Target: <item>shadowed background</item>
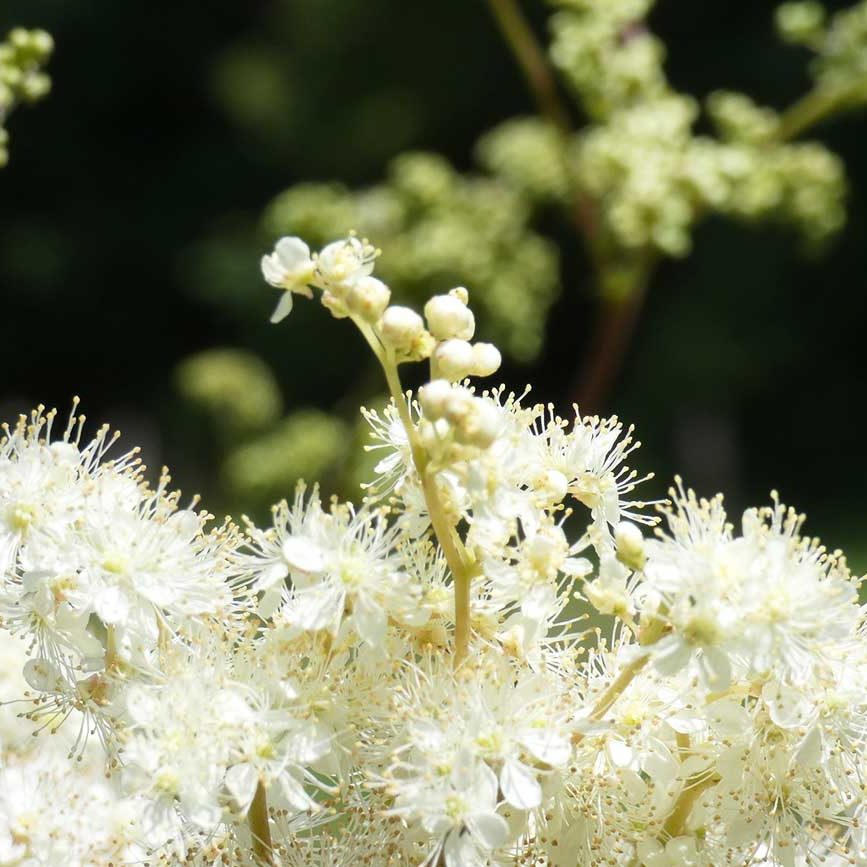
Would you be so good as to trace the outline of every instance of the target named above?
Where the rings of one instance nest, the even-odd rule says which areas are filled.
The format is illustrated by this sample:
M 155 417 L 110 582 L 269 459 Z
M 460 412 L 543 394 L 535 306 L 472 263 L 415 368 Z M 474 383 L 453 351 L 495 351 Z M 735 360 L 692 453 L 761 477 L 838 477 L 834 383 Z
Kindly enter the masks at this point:
M 533 108 L 522 81 L 481 0 L 362 0 L 270 0 L 266 2 L 142 2 L 7 0 L 0 9 L 0 32 L 17 25 L 46 28 L 57 41 L 51 97 L 11 118 L 11 163 L 0 175 L 0 409 L 7 420 L 38 402 L 65 408 L 78 393 L 89 416 L 120 427 L 128 444 L 142 443 L 149 464 L 168 463 L 185 491 L 202 490 L 213 511 L 250 507 L 213 480 L 224 432 L 180 398 L 176 366 L 195 351 L 226 346 L 253 350 L 274 370 L 283 407 L 336 408 L 353 425 L 353 407 L 377 387 L 353 378 L 367 351 L 353 330 L 315 305 L 301 305 L 279 329 L 267 323 L 276 294 L 262 283 L 257 260 L 275 240 L 261 222 L 272 197 L 296 182 L 338 180 L 354 186 L 379 181 L 390 158 L 409 148 L 440 152 L 461 169 L 472 168 L 472 144 L 492 125 Z M 659 268 L 621 375 L 603 408 L 634 424 L 644 445 L 633 463 L 658 475 L 645 496 L 662 493 L 675 472 L 705 495 L 724 490 L 733 516 L 746 505 L 765 503 L 770 489 L 809 514 L 808 530 L 849 551 L 854 567 L 866 568 L 863 435 L 865 363 L 862 342 L 867 282 L 867 114 L 853 114 L 823 125 L 813 133 L 845 161 L 850 186 L 848 226 L 819 257 L 806 255 L 791 233 L 711 219 L 698 228 L 691 257 Z M 649 22 L 668 47 L 667 71 L 676 89 L 700 97 L 719 87 L 744 90 L 761 103 L 782 108 L 807 88 L 806 56 L 774 38 L 772 2 L 660 0 Z M 535 394 L 563 409 L 592 326 L 587 261 L 567 227 L 543 226 L 561 248 L 561 293 L 548 318 L 544 350 L 531 364 L 507 363 L 501 376 L 512 387 L 534 382 Z M 526 3 L 543 33 L 546 9 Z

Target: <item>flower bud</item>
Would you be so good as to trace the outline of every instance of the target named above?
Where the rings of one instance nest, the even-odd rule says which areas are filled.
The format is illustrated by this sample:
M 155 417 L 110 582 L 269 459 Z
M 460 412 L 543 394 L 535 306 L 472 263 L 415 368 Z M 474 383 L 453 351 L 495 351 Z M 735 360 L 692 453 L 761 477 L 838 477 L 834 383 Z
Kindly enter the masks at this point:
M 449 291 L 448 295 L 456 299 L 465 306 L 468 305 L 469 297 L 468 291 L 465 287 L 459 286 Z
M 358 279 L 350 288 L 346 300 L 347 307 L 354 313 L 370 323 L 376 323 L 382 316 L 389 304 L 391 293 L 385 283 L 371 276 L 365 276 Z
M 447 380 L 441 379 L 435 379 L 418 390 L 418 399 L 426 417 L 432 420 L 440 419 L 444 414 L 446 403 L 451 396 L 453 389 Z
M 644 540 L 640 529 L 633 523 L 626 521 L 622 521 L 615 526 L 614 535 L 617 560 L 628 568 L 637 571 L 641 570 L 644 566 L 646 559 L 644 548 Z
M 451 393 L 443 402 L 443 417 L 450 423 L 458 426 L 463 424 L 468 414 L 472 412 L 475 399 L 472 393 L 466 388 L 460 386 L 451 388 Z
M 491 375 L 499 369 L 502 359 L 501 354 L 495 345 L 488 343 L 477 343 L 472 346 L 472 363 L 470 373 L 474 376 L 486 377 Z
M 399 351 L 408 351 L 413 345 L 425 332 L 424 323 L 421 317 L 413 310 L 407 307 L 399 306 L 390 306 L 384 312 L 380 321 L 380 330 L 382 338 L 386 343 Z
M 501 423 L 500 414 L 494 406 L 483 400 L 473 397 L 471 402 L 460 423 L 455 425 L 455 437 L 461 444 L 482 449 L 488 448 L 495 440 L 500 431 Z
M 438 340 L 448 340 L 452 338 L 463 340 L 471 339 L 475 330 L 475 322 L 473 314 L 465 304 L 453 295 L 437 295 L 430 299 L 423 308 L 430 332 Z
M 450 339 L 439 344 L 434 353 L 434 358 L 437 370 L 443 378 L 453 381 L 461 380 L 471 372 L 473 361 L 473 348 L 466 340 Z

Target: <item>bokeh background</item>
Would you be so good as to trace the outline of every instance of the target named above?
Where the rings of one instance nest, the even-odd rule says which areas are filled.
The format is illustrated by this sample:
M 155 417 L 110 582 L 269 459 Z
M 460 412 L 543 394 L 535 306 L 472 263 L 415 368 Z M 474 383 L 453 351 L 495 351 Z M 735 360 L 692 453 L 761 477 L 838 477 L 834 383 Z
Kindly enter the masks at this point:
M 472 146 L 483 132 L 506 118 L 532 111 L 532 101 L 481 0 L 208 0 L 79 0 L 3 0 L 0 32 L 17 25 L 49 29 L 57 41 L 49 99 L 12 117 L 11 165 L 0 173 L 0 409 L 7 420 L 38 402 L 65 408 L 78 393 L 90 418 L 119 426 L 128 444 L 141 443 L 149 464 L 169 463 L 178 486 L 203 493 L 213 511 L 259 510 L 262 503 L 231 488 L 216 469 L 236 433 L 189 403 L 179 389 L 178 365 L 196 351 L 227 347 L 251 351 L 274 373 L 276 413 L 318 409 L 341 414 L 346 426 L 332 430 L 337 449 L 353 450 L 357 403 L 375 396 L 377 385 L 355 376 L 366 355 L 359 337 L 316 305 L 302 306 L 278 329 L 267 322 L 276 295 L 261 280 L 257 260 L 275 238 L 263 215 L 276 194 L 298 182 L 337 180 L 351 186 L 376 183 L 394 156 L 412 148 L 442 153 L 460 170 L 473 168 Z M 643 443 L 634 464 L 657 474 L 646 495 L 662 494 L 676 472 L 705 495 L 722 489 L 735 516 L 746 505 L 765 502 L 772 487 L 809 515 L 808 529 L 832 547 L 845 547 L 855 568 L 867 569 L 867 459 L 864 455 L 867 285 L 867 112 L 824 123 L 814 134 L 844 159 L 850 186 L 847 227 L 820 255 L 808 254 L 791 233 L 711 219 L 699 226 L 691 256 L 659 267 L 622 372 L 603 407 L 635 425 Z M 660 0 L 649 23 L 668 46 L 667 72 L 677 89 L 700 97 L 720 87 L 742 90 L 768 106 L 783 107 L 807 89 L 806 55 L 774 38 L 773 3 L 754 0 Z M 561 249 L 560 293 L 546 320 L 544 348 L 534 361 L 506 364 L 502 379 L 515 388 L 534 382 L 535 394 L 565 410 L 593 318 L 588 265 L 567 225 L 543 227 Z M 542 33 L 546 9 L 526 3 Z

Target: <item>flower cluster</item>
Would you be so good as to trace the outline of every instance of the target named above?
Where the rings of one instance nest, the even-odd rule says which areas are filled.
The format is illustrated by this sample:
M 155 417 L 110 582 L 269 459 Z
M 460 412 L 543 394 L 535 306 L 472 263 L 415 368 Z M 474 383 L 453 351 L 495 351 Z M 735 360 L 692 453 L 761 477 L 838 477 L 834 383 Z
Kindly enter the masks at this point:
M 49 34 L 40 30 L 30 31 L 20 28 L 11 31 L 0 45 L 0 168 L 8 162 L 8 134 L 5 128 L 6 119 L 17 104 L 35 102 L 47 94 L 51 85 L 50 79 L 42 70 L 53 52 L 53 40 Z
M 54 414 L 38 410 L 7 431 L 0 453 L 2 591 L 4 695 L 24 692 L 20 715 L 0 718 L 5 760 L 0 815 L 0 860 L 28 864 L 180 864 L 468 867 L 526 864 L 673 867 L 848 865 L 867 860 L 864 758 L 867 747 L 867 612 L 843 558 L 801 534 L 802 518 L 779 503 L 746 512 L 736 533 L 719 498 L 700 500 L 678 482 L 658 521 L 634 495 L 642 479 L 624 463 L 638 444 L 616 418 L 565 417 L 520 395 L 474 385 L 499 367 L 498 349 L 475 339 L 475 319 L 462 286 L 429 299 L 422 312 L 391 304 L 390 288 L 373 275 L 377 250 L 351 235 L 314 252 L 299 237 L 282 238 L 260 264 L 266 280 L 281 292 L 273 319 L 286 317 L 297 296 L 318 296 L 333 316 L 356 325 L 381 366 L 393 399 L 383 411 L 365 410 L 378 463 L 361 505 L 322 500 L 317 489 L 300 485 L 292 499 L 275 505 L 271 526 L 211 527 L 209 515 L 181 507 L 165 476 L 150 488 L 134 451 L 112 459 L 107 428 L 86 444 L 76 415 L 57 437 Z M 83 761 L 66 777 L 58 753 L 21 748 L 22 735 L 56 730 L 53 742 Z M 431 373 L 414 397 L 401 386 L 400 368 L 427 361 Z M 108 779 L 94 779 L 103 752 Z
M 577 135 L 573 150 L 576 185 L 600 205 L 605 229 L 625 249 L 650 249 L 675 257 L 689 252 L 692 228 L 700 216 L 712 210 L 743 219 L 772 219 L 793 224 L 813 243 L 832 236 L 843 225 L 845 185 L 841 162 L 820 144 L 794 145 L 787 141 L 801 131 L 802 123 L 794 114 L 786 120 L 772 110 L 755 106 L 747 96 L 735 93 L 714 93 L 708 99 L 708 110 L 723 140 L 693 134 L 699 106 L 670 87 L 663 71 L 664 49 L 644 23 L 652 1 L 584 2 L 556 0 L 561 9 L 553 16 L 551 58 L 572 86 L 594 124 Z M 863 19 L 863 4 L 841 15 L 827 36 L 829 55 L 861 56 L 857 20 Z M 863 85 L 865 71 L 854 63 L 847 65 L 847 82 Z M 783 8 L 779 19 L 787 21 L 796 17 L 796 10 Z M 810 122 L 831 110 L 824 99 Z M 843 53 L 842 43 L 854 46 Z

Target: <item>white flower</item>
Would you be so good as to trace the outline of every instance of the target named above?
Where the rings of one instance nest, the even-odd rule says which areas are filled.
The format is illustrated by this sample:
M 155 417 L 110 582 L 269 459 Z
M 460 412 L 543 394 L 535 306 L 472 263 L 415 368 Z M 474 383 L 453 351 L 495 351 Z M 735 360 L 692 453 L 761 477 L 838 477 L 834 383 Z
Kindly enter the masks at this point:
M 309 247 L 298 237 L 285 237 L 278 240 L 272 253 L 261 258 L 261 268 L 264 278 L 270 285 L 285 290 L 271 317 L 272 323 L 278 323 L 291 312 L 293 304 L 293 292 L 308 298 L 313 298 L 309 284 L 313 281 L 314 271 L 314 262 L 311 257 Z
M 253 553 L 250 559 L 258 588 L 275 587 L 282 597 L 281 618 L 298 629 L 309 631 L 325 630 L 336 636 L 343 623 L 370 645 L 381 646 L 385 639 L 389 617 L 409 625 L 420 625 L 428 615 L 418 607 L 422 588 L 418 577 L 403 572 L 400 561 L 394 554 L 399 527 L 390 525 L 382 511 L 363 509 L 356 512 L 349 504 L 334 507 L 328 512 L 323 511 L 316 492 L 305 502 L 305 489 L 300 487 L 292 508 L 284 506 L 276 512 L 273 533 L 265 534 L 253 530 Z M 284 587 L 281 579 L 288 574 L 292 586 Z
M 838 657 L 853 645 L 862 614 L 855 586 L 843 564 L 826 554 L 816 541 L 799 536 L 801 517 L 777 503 L 770 509 L 746 511 L 741 537 L 734 537 L 719 497 L 707 502 L 681 490 L 673 491 L 675 510 L 667 513 L 671 536 L 648 542 L 643 591 L 657 600 L 659 615 L 672 629 L 653 647 L 657 666 L 665 673 L 674 673 L 694 660 L 705 686 L 714 692 L 728 687 L 736 665 L 742 666 L 744 676 L 769 675 L 797 682 L 810 682 L 819 666 Z
M 470 755 L 459 755 L 456 762 L 448 773 L 428 784 L 408 783 L 402 786 L 392 810 L 395 814 L 419 821 L 424 830 L 438 841 L 426 862 L 432 865 L 442 858 L 448 867 L 473 867 L 484 862 L 484 858 L 507 841 L 508 824 L 497 812 L 498 779 L 486 764 L 473 760 Z
M 317 280 L 322 287 L 342 299 L 354 283 L 361 278 L 368 276 L 373 272 L 376 250 L 365 242 L 355 237 L 348 238 L 331 243 L 322 249 L 316 260 L 316 272 Z
M 474 863 L 454 850 L 463 827 L 475 846 L 486 853 L 506 842 L 507 823 L 499 811 L 501 805 L 511 814 L 509 836 L 517 836 L 528 826 L 526 812 L 543 809 L 544 785 L 569 761 L 571 750 L 566 722 L 567 706 L 549 678 L 536 674 L 492 651 L 483 657 L 481 668 L 455 674 L 434 658 L 430 660 L 428 671 L 410 666 L 396 696 L 399 722 L 388 720 L 385 725 L 395 725 L 391 765 L 382 781 L 395 796 L 395 813 L 416 821 L 431 835 L 440 837 L 446 858 L 451 851 L 457 864 Z

